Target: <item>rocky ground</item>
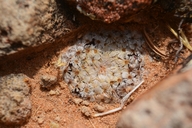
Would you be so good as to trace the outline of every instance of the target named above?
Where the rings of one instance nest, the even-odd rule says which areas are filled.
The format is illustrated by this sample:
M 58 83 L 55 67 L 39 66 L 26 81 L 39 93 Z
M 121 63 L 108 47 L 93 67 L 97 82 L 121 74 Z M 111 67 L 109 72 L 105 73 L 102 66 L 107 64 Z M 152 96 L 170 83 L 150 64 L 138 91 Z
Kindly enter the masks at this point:
M 119 22 L 108 24 L 103 23 L 99 21 L 93 21 L 89 18 L 79 13 L 75 8 L 74 1 L 40 1 L 36 2 L 12 1 L 5 1 L 0 6 L 0 13 L 4 16 L 0 18 L 0 99 L 0 127 L 22 127 L 20 128 L 47 127 L 57 128 L 61 127 L 78 128 L 86 127 L 90 128 L 105 127 L 131 127 L 135 128 L 146 127 L 184 127 L 182 128 L 191 127 L 191 88 L 191 57 L 186 59 L 191 52 L 185 48 L 182 50 L 180 56 L 185 59 L 179 59 L 177 65 L 174 60 L 176 56 L 176 52 L 179 47 L 179 42 L 167 27 L 167 23 L 176 30 L 181 19 L 175 17 L 171 14 L 159 13 L 158 8 L 154 7 L 144 11 L 132 22 L 127 23 L 127 19 L 123 22 Z M 72 94 L 65 81 L 63 81 L 63 75 L 57 66 L 60 54 L 65 54 L 69 47 L 82 38 L 87 33 L 92 32 L 96 32 L 101 28 L 105 30 L 136 31 L 144 36 L 143 30 L 145 29 L 149 37 L 160 51 L 164 54 L 169 56 L 168 58 L 155 53 L 156 51 L 151 50 L 145 41 L 143 47 L 145 51 L 145 64 L 144 69 L 146 70 L 143 77 L 144 82 L 141 86 L 127 101 L 123 110 L 106 116 L 94 118 L 92 115 L 119 107 L 120 103 L 114 103 L 92 102 L 80 98 Z M 183 24 L 183 29 L 190 42 L 192 37 L 191 32 L 191 24 Z M 183 67 L 185 69 L 178 70 Z M 81 5 L 83 2 L 77 4 Z M 17 12 L 12 10 L 19 10 Z

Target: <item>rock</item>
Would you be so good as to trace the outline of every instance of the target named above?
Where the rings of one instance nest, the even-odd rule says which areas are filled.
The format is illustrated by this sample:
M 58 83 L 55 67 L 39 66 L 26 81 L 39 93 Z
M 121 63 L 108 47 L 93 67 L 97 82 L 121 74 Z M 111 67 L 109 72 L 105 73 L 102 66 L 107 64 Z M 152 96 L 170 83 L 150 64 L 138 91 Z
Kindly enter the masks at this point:
M 52 121 L 50 124 L 50 128 L 59 128 L 59 124 Z
M 3 125 L 20 125 L 28 121 L 29 118 L 31 114 L 31 102 L 29 98 L 30 96 L 30 89 L 28 85 L 24 82 L 26 77 L 25 75 L 21 74 L 11 74 L 6 76 L 0 77 L 0 126 Z
M 46 75 L 42 75 L 40 79 L 41 79 L 40 83 L 42 88 L 48 89 L 49 90 L 57 81 L 57 77 L 52 75 L 44 74 Z
M 56 94 L 56 91 L 52 90 L 50 90 L 49 92 L 50 93 L 48 94 L 52 96 Z
M 144 94 L 140 96 L 137 100 L 127 107 L 126 111 L 123 112 L 116 126 L 118 128 L 152 128 L 156 127 L 163 128 L 173 128 L 177 127 L 182 128 L 191 128 L 192 126 L 192 85 L 192 80 L 191 78 L 192 74 L 192 70 L 190 70 L 180 74 L 177 74 L 161 82 L 150 90 L 148 91 Z
M 61 89 L 63 89 L 67 88 L 67 84 L 63 82 L 59 82 L 59 85 Z
M 37 121 L 39 125 L 43 124 L 44 120 L 44 118 L 38 118 Z
M 97 104 L 97 105 L 94 106 L 94 110 L 100 112 L 104 112 L 105 111 L 105 107 L 102 106 Z
M 89 106 L 89 102 L 85 100 L 81 102 L 82 105 Z
M 82 105 L 81 110 L 82 114 L 86 116 L 86 117 L 90 117 L 91 115 L 91 111 L 89 107 L 83 106 Z
M 183 67 L 178 71 L 179 73 L 187 71 L 191 69 L 192 69 L 192 54 L 186 58 L 183 64 Z
M 0 8 L 0 16 L 1 14 L 0 21 L 0 56 L 7 55 L 14 53 L 27 48 L 28 47 L 38 46 L 38 45 L 50 42 L 55 42 L 56 38 L 57 38 L 61 37 L 67 33 L 68 33 L 74 28 L 75 28 L 73 23 L 67 16 L 67 11 L 69 7 L 65 4 L 60 1 L 48 0 L 29 1 L 21 0 L 17 1 L 13 0 L 7 0 L 5 1 L 1 1 Z
M 79 105 L 83 100 L 79 98 L 74 98 L 73 101 L 76 105 Z
M 152 1 L 153 0 L 99 0 L 101 1 L 96 0 L 88 1 L 82 0 L 78 0 L 77 3 L 77 8 L 80 12 L 94 20 L 101 20 L 105 22 L 110 23 L 118 20 L 124 16 L 125 17 L 130 17 L 138 12 L 142 10 L 148 6 L 151 5 Z

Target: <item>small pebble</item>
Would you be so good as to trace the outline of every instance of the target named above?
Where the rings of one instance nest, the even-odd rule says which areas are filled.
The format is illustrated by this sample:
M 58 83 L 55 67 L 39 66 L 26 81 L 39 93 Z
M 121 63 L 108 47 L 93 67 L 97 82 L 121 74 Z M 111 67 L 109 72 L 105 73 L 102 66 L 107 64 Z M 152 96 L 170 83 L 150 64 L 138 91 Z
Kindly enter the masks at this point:
M 37 124 L 43 124 L 44 120 L 44 118 L 38 118 L 37 122 L 39 123 Z
M 48 92 L 50 93 L 49 94 L 52 96 L 56 94 L 56 91 L 52 90 Z
M 50 124 L 50 128 L 59 128 L 59 124 L 54 122 L 51 122 Z
M 83 113 L 86 117 L 90 117 L 91 115 L 91 111 L 89 107 L 83 106 L 81 108 L 82 115 Z
M 73 101 L 76 105 L 79 105 L 83 100 L 79 98 L 74 98 Z
M 81 102 L 82 105 L 89 106 L 89 102 L 85 100 Z
M 63 82 L 59 82 L 60 87 L 61 89 L 65 89 L 67 86 L 68 85 Z
M 57 77 L 52 75 L 44 74 L 46 75 L 42 75 L 40 79 L 40 83 L 42 88 L 49 89 L 57 82 Z
M 58 116 L 54 119 L 59 122 L 60 121 L 60 117 Z
M 102 106 L 97 104 L 97 105 L 94 106 L 94 110 L 100 112 L 104 112 L 105 111 L 105 107 Z
M 61 93 L 59 89 L 56 89 L 55 92 L 58 97 Z

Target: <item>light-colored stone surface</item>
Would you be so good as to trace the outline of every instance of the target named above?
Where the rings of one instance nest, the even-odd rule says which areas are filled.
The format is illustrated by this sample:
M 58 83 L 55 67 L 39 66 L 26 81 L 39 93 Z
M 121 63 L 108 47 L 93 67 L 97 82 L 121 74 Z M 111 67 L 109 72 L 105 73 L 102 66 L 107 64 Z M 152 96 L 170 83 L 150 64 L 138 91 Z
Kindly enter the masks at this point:
M 161 82 L 153 88 L 142 95 L 133 103 L 127 107 L 127 108 L 122 114 L 116 126 L 118 128 L 191 128 L 192 126 L 192 74 L 192 70 L 179 74 L 177 74 Z
M 76 105 L 79 105 L 83 100 L 80 98 L 74 98 L 73 101 Z
M 57 38 L 62 36 L 69 32 L 70 30 L 73 26 L 72 22 L 68 20 L 66 16 L 66 12 L 67 8 L 53 0 L 40 0 L 36 1 L 30 0 L 0 0 L 0 35 L 0 56 L 7 55 L 17 52 L 21 50 L 25 49 L 30 46 L 37 46 L 41 44 L 46 43 L 54 42 Z
M 102 106 L 97 104 L 97 105 L 94 106 L 94 110 L 100 112 L 104 112 L 105 111 L 105 107 Z
M 83 106 L 82 105 L 81 110 L 82 114 L 86 116 L 86 117 L 90 117 L 91 115 L 91 111 L 89 107 Z
M 57 81 L 57 77 L 52 75 L 46 74 L 45 74 L 41 76 L 40 80 L 40 84 L 42 88 L 47 89 L 49 90 Z
M 31 102 L 29 98 L 30 94 L 30 89 L 26 83 L 24 82 L 26 77 L 25 75 L 21 74 L 11 74 L 0 78 L 0 127 L 6 125 L 19 125 L 25 123 L 29 118 L 31 114 Z

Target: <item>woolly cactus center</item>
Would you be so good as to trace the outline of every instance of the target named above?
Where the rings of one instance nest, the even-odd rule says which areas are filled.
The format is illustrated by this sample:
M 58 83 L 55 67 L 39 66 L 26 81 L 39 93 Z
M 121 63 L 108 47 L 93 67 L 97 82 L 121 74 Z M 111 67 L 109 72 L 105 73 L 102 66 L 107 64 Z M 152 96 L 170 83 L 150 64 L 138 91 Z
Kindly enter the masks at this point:
M 142 36 L 138 32 L 122 31 L 102 31 L 98 33 L 87 33 L 82 39 L 77 41 L 75 45 L 70 47 L 67 52 L 61 55 L 60 60 L 62 64 L 61 68 L 64 70 L 64 79 L 68 84 L 70 91 L 74 94 L 85 99 L 92 101 L 102 101 L 107 103 L 119 101 L 138 84 L 142 80 L 143 68 L 144 64 L 142 44 L 144 43 Z

